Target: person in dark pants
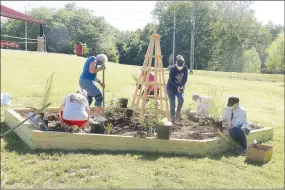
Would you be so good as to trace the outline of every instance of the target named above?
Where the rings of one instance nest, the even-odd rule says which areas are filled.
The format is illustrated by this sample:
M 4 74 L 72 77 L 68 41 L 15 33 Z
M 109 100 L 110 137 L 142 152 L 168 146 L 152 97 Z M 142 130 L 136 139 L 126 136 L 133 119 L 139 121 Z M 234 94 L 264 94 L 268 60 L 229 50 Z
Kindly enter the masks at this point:
M 228 130 L 230 137 L 238 143 L 241 147 L 239 151 L 237 152 L 241 155 L 245 155 L 246 154 L 247 146 L 247 140 L 245 132 L 245 130 L 250 129 L 250 125 L 247 123 L 247 119 L 245 110 L 239 104 L 239 98 L 237 97 L 230 97 L 227 104 L 228 108 L 226 108 L 223 118 L 223 122 L 227 123 L 226 124 L 226 127 Z
M 79 80 L 79 84 L 81 88 L 87 91 L 87 99 L 90 107 L 94 97 L 95 99 L 95 115 L 94 119 L 100 122 L 102 121 L 106 121 L 106 119 L 100 115 L 100 113 L 102 109 L 102 104 L 103 98 L 102 94 L 96 85 L 96 82 L 102 86 L 104 88 L 105 84 L 102 83 L 97 77 L 97 73 L 106 69 L 105 63 L 106 64 L 108 60 L 107 56 L 103 54 L 100 54 L 96 56 L 92 56 L 87 59 L 83 68 L 83 70 Z
M 169 74 L 169 77 L 166 89 L 167 90 L 167 94 L 170 102 L 170 110 L 171 122 L 174 123 L 176 119 L 181 121 L 181 111 L 184 101 L 184 93 L 185 85 L 187 81 L 188 77 L 188 70 L 187 66 L 185 66 L 184 58 L 180 55 L 179 54 L 176 58 L 176 62 L 175 66 L 171 67 Z M 178 102 L 176 114 L 175 113 L 175 106 L 176 108 L 175 101 L 177 96 Z

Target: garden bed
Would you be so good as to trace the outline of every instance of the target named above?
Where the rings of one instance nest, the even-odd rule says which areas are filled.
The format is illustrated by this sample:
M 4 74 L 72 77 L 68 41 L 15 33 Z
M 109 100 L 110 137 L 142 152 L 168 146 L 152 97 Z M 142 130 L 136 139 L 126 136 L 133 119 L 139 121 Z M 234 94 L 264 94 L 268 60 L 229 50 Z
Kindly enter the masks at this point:
M 191 155 L 206 155 L 212 153 L 220 153 L 232 148 L 227 141 L 217 136 L 213 130 L 212 135 L 216 137 L 206 139 L 196 140 L 202 137 L 195 137 L 192 139 L 188 136 L 183 139 L 179 139 L 174 135 L 176 134 L 175 130 L 181 132 L 180 137 L 182 137 L 187 129 L 186 124 L 176 125 L 173 130 L 172 137 L 168 140 L 156 139 L 155 137 L 135 138 L 131 135 L 124 135 L 126 131 L 119 132 L 116 134 L 94 134 L 87 132 L 82 133 L 74 132 L 41 131 L 29 122 L 28 121 L 13 131 L 32 149 L 58 149 L 71 150 L 82 149 L 105 150 L 115 150 L 152 152 L 173 153 L 179 153 Z M 32 111 L 32 109 L 26 108 L 17 108 L 13 109 L 5 109 L 5 124 L 11 128 L 23 121 L 25 119 L 18 113 L 24 114 Z M 273 135 L 273 128 L 264 127 L 264 128 L 252 130 L 247 137 L 248 143 L 252 143 L 255 138 L 259 142 L 265 142 L 272 139 Z M 47 116 L 58 112 L 58 108 L 47 108 L 48 112 Z M 129 128 L 130 131 L 136 132 L 136 129 Z M 196 126 L 192 126 L 192 130 L 193 132 Z M 203 126 L 201 126 L 201 131 Z
M 118 113 L 112 117 L 107 117 L 108 121 L 104 123 L 106 129 L 107 124 L 112 124 L 112 128 L 108 133 L 107 130 L 97 131 L 92 131 L 91 123 L 83 130 L 79 129 L 73 130 L 70 128 L 67 130 L 61 127 L 60 122 L 59 116 L 58 112 L 54 110 L 55 111 L 49 111 L 45 114 L 44 119 L 48 125 L 51 131 L 67 132 L 82 133 L 88 133 L 112 135 L 132 136 L 136 136 L 140 132 L 146 132 L 148 137 L 154 137 L 154 133 L 149 133 L 149 130 L 143 127 L 140 123 L 138 117 L 134 116 L 130 118 L 126 117 L 124 113 Z M 173 139 L 188 139 L 199 140 L 213 138 L 218 136 L 218 129 L 226 134 L 226 130 L 222 126 L 220 122 L 214 122 L 210 120 L 206 120 L 206 122 L 200 123 L 196 121 L 193 121 L 188 118 L 186 118 L 180 122 L 177 122 L 172 128 L 170 137 Z M 26 118 L 27 111 L 16 111 L 24 118 Z M 252 125 L 253 129 L 258 129 L 263 127 L 254 126 Z M 94 116 L 94 112 L 91 110 L 91 117 Z

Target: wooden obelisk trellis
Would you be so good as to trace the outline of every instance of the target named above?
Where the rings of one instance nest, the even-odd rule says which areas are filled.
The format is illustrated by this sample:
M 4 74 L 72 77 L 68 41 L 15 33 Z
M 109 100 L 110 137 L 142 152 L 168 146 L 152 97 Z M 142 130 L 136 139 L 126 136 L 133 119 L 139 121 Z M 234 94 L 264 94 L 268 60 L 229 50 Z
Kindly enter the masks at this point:
M 133 97 L 132 106 L 133 110 L 139 113 L 141 120 L 144 116 L 146 111 L 147 100 L 153 100 L 158 101 L 160 105 L 158 107 L 160 113 L 170 119 L 169 112 L 168 103 L 168 99 L 166 91 L 166 86 L 162 61 L 161 49 L 160 44 L 160 36 L 155 29 L 153 36 L 152 34 L 150 41 L 145 57 L 144 61 L 138 81 Z M 154 85 L 154 95 L 148 95 L 147 90 L 149 85 Z M 155 81 L 154 83 L 149 81 L 150 72 L 154 72 Z M 158 94 L 157 93 L 158 86 L 160 90 Z M 141 75 L 144 73 L 144 76 Z

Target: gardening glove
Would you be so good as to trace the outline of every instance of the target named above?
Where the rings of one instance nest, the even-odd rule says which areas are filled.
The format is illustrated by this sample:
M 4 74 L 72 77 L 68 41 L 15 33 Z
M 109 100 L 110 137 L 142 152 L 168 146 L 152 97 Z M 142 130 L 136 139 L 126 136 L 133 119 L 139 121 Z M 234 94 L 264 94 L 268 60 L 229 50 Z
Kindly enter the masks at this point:
M 182 91 L 181 87 L 178 87 L 177 89 L 178 93 L 182 93 Z
M 106 65 L 104 64 L 102 64 L 100 68 L 101 70 L 105 70 L 106 69 Z
M 105 89 L 105 84 L 101 82 L 99 83 L 103 89 L 104 87 Z
M 183 93 L 184 92 L 184 88 L 182 87 L 178 87 L 177 91 L 179 92 L 177 93 Z
M 244 131 L 244 132 L 247 136 L 250 132 L 250 129 L 246 128 L 248 127 L 244 125 L 244 126 L 241 127 L 241 130 Z

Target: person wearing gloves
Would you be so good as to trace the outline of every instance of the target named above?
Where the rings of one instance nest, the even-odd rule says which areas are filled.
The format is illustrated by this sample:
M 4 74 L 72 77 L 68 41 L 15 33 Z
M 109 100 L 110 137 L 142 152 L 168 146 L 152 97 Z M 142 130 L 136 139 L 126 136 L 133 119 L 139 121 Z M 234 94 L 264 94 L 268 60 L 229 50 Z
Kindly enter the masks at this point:
M 78 89 L 76 93 L 72 93 L 66 96 L 59 110 L 59 115 L 61 123 L 62 128 L 65 124 L 69 126 L 76 126 L 79 128 L 84 127 L 88 124 L 90 108 L 87 99 L 87 93 L 86 91 L 82 89 Z
M 87 91 L 87 99 L 90 107 L 94 97 L 95 99 L 95 111 L 94 120 L 99 121 L 99 122 L 106 121 L 106 119 L 100 115 L 102 108 L 102 104 L 103 98 L 102 94 L 96 85 L 96 83 L 100 84 L 104 89 L 105 85 L 97 78 L 97 73 L 106 69 L 106 64 L 108 60 L 107 56 L 103 54 L 100 54 L 95 57 L 96 56 L 92 56 L 87 59 L 83 68 L 83 70 L 79 80 L 79 84 L 81 88 Z
M 181 121 L 181 111 L 184 101 L 184 93 L 185 85 L 187 81 L 188 77 L 188 69 L 186 65 L 185 67 L 185 62 L 183 57 L 179 54 L 176 58 L 176 62 L 175 66 L 171 67 L 169 74 L 169 77 L 166 89 L 170 103 L 170 110 L 171 122 L 174 123 L 176 119 Z M 175 100 L 177 96 L 178 102 L 176 114 L 175 113 L 175 106 L 176 108 Z
M 212 106 L 214 106 L 214 104 L 211 97 L 201 96 L 197 94 L 195 94 L 192 96 L 192 100 L 196 103 L 196 112 L 190 112 L 190 114 L 191 114 L 202 117 L 209 117 L 209 108 Z
M 229 134 L 233 140 L 235 140 L 241 147 L 241 148 L 238 153 L 241 155 L 245 155 L 246 154 L 247 146 L 247 141 L 246 134 L 250 133 L 251 128 L 247 121 L 246 113 L 244 108 L 239 105 L 239 98 L 237 97 L 229 97 L 227 105 L 228 106 L 225 110 L 223 117 L 223 122 L 228 130 Z

